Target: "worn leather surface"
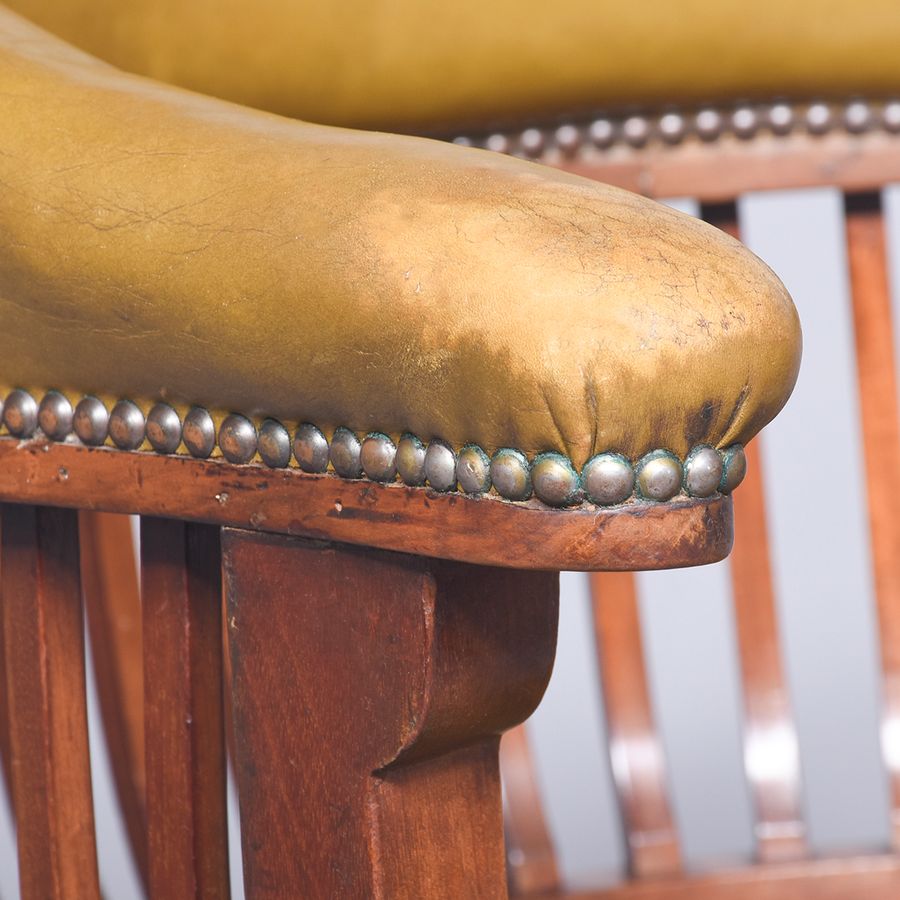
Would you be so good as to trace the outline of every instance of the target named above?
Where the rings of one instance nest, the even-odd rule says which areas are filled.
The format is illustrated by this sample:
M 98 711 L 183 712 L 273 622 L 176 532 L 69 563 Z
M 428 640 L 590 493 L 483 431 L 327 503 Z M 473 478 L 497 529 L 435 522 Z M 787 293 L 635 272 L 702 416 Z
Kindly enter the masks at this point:
M 337 2 L 299 0 L 10 0 L 10 5 L 69 40 L 123 68 L 225 98 L 311 121 L 363 127 L 417 130 L 444 126 L 537 118 L 613 105 L 777 97 L 806 98 L 888 93 L 900 91 L 900 4 L 895 0 L 647 0 L 489 0 L 344 0 Z
M 173 402 L 336 426 L 481 444 L 488 452 L 503 446 L 567 452 L 579 466 L 596 451 L 614 448 L 634 457 L 662 445 L 682 455 L 692 444 L 745 442 L 780 410 L 796 378 L 801 344 L 796 312 L 774 274 L 736 241 L 700 222 L 626 192 L 518 160 L 432 141 L 302 124 L 127 75 L 85 56 L 0 7 L 0 384 Z

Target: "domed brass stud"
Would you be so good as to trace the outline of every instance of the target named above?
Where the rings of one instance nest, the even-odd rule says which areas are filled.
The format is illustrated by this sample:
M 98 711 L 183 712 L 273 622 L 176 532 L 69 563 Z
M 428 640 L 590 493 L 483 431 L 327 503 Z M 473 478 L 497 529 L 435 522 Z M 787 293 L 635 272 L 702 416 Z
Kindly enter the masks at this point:
M 449 446 L 439 441 L 432 441 L 428 445 L 425 456 L 425 475 L 428 483 L 434 490 L 445 492 L 452 490 L 456 485 L 456 461 L 454 452 Z
M 681 489 L 683 476 L 682 467 L 677 458 L 669 452 L 664 450 L 656 450 L 645 455 L 639 462 L 636 468 L 636 481 L 639 493 L 642 498 L 655 501 L 666 501 L 678 494 Z
M 832 127 L 833 121 L 833 114 L 831 108 L 826 103 L 814 103 L 807 108 L 805 117 L 807 129 L 814 134 L 824 134 Z
M 182 432 L 182 438 L 186 447 L 192 456 L 199 458 L 208 458 L 214 450 L 216 437 L 214 420 L 208 411 L 204 408 L 195 406 L 191 408 L 185 417 Z
M 586 494 L 593 503 L 604 506 L 619 504 L 630 498 L 634 489 L 635 477 L 634 470 L 629 460 L 623 455 L 613 452 L 605 452 L 595 456 L 586 463 L 582 471 L 582 483 Z
M 289 464 L 291 456 L 291 439 L 288 431 L 281 423 L 268 417 L 260 426 L 258 437 L 258 451 L 261 458 L 266 465 L 272 468 L 284 468 Z
M 691 450 L 686 459 L 684 467 L 684 486 L 687 493 L 692 496 L 701 498 L 710 496 L 717 491 L 723 474 L 723 462 L 721 456 L 715 448 L 707 445 L 698 445 Z
M 164 403 L 157 403 L 152 408 L 147 416 L 146 429 L 146 436 L 150 443 L 157 452 L 167 454 L 175 453 L 182 439 L 182 426 L 178 414 L 174 408 Z
M 572 505 L 580 501 L 580 480 L 576 471 L 567 457 L 558 453 L 544 453 L 537 457 L 531 467 L 531 478 L 535 495 L 546 504 L 556 507 Z
M 896 101 L 890 101 L 884 104 L 881 117 L 883 126 L 888 132 L 893 133 L 900 132 L 900 102 Z
M 395 463 L 396 455 L 396 448 L 393 442 L 387 435 L 380 433 L 371 433 L 363 440 L 360 450 L 360 459 L 363 470 L 368 478 L 376 482 L 387 483 L 395 480 L 397 471 Z
M 756 110 L 748 106 L 736 108 L 731 117 L 731 124 L 734 131 L 737 136 L 744 139 L 752 137 L 757 131 L 759 124 L 758 116 Z
M 717 139 L 721 134 L 723 130 L 723 121 L 721 113 L 714 109 L 705 109 L 697 113 L 694 123 L 697 134 L 703 141 L 711 141 Z
M 330 448 L 330 457 L 331 463 L 336 473 L 345 478 L 357 479 L 362 476 L 362 468 L 360 460 L 360 443 L 356 435 L 348 429 L 343 427 L 338 427 L 334 433 Z
M 223 420 L 219 429 L 218 444 L 225 458 L 230 462 L 237 464 L 244 464 L 250 462 L 257 450 L 257 437 L 256 430 L 251 421 L 245 417 L 237 414 L 230 414 Z
M 572 155 L 578 150 L 582 139 L 580 130 L 575 125 L 569 124 L 564 124 L 557 128 L 554 136 L 557 147 L 564 153 L 568 155 Z
M 730 493 L 738 487 L 745 477 L 747 469 L 747 463 L 745 453 L 742 446 L 738 444 L 734 444 L 722 451 L 723 472 L 718 488 L 721 493 Z
M 395 459 L 395 463 L 398 473 L 405 484 L 411 486 L 422 486 L 425 482 L 425 464 L 426 450 L 424 444 L 413 434 L 404 434 L 398 443 Z
M 109 416 L 105 405 L 97 398 L 93 396 L 86 396 L 76 406 L 73 418 L 73 427 L 78 438 L 85 444 L 95 446 L 103 444 L 107 436 Z
M 129 450 L 136 450 L 144 440 L 145 424 L 144 416 L 139 407 L 131 401 L 121 400 L 115 404 L 109 418 L 108 426 L 109 434 L 113 441 L 120 449 Z
M 479 494 L 487 492 L 491 488 L 490 465 L 490 459 L 484 451 L 477 445 L 467 445 L 460 450 L 456 464 L 456 475 L 460 490 L 470 494 Z
M 615 138 L 615 128 L 610 120 L 606 119 L 597 119 L 590 124 L 589 129 L 589 136 L 592 143 L 598 148 L 603 149 L 611 146 Z
M 304 471 L 310 473 L 324 473 L 327 467 L 329 459 L 329 447 L 327 439 L 320 429 L 310 423 L 301 423 L 296 430 L 293 443 L 293 451 L 300 468 Z
M 519 501 L 528 499 L 532 493 L 532 484 L 529 464 L 527 459 L 520 451 L 509 448 L 505 448 L 496 452 L 491 462 L 490 473 L 493 486 L 502 497 L 509 500 Z
M 71 433 L 74 412 L 70 402 L 65 395 L 57 391 L 50 391 L 43 397 L 38 410 L 38 424 L 46 436 L 55 441 L 63 441 Z
M 13 389 L 6 398 L 3 411 L 3 421 L 10 433 L 15 437 L 24 438 L 31 437 L 38 425 L 38 405 L 32 396 L 26 391 L 19 389 Z
M 543 133 L 540 129 L 534 128 L 528 128 L 523 131 L 520 137 L 520 145 L 523 152 L 527 155 L 533 158 L 540 156 L 544 149 L 545 145 L 545 138 Z
M 646 118 L 639 116 L 631 116 L 624 121 L 622 125 L 622 134 L 626 142 L 633 147 L 641 147 L 648 141 L 651 131 L 649 123 Z
M 775 103 L 768 111 L 767 119 L 769 126 L 773 132 L 778 135 L 786 135 L 792 130 L 794 123 L 794 112 L 791 106 L 785 103 Z
M 658 127 L 659 133 L 664 141 L 670 144 L 677 144 L 684 138 L 686 131 L 686 124 L 683 116 L 677 113 L 670 112 L 661 116 L 659 120 Z
M 872 110 L 868 104 L 862 101 L 853 101 L 847 105 L 844 111 L 844 124 L 848 131 L 852 133 L 861 133 L 869 129 L 873 122 Z
M 510 153 L 510 145 L 509 138 L 505 135 L 501 133 L 495 133 L 488 136 L 485 142 L 485 149 L 504 154 Z

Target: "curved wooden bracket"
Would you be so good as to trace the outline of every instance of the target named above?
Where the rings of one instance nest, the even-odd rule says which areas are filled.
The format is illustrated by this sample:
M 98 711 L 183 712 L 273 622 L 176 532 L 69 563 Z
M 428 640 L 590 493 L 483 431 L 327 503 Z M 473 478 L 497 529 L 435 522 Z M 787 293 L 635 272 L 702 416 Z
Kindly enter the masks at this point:
M 237 776 L 242 822 L 246 896 L 505 897 L 505 869 L 498 759 L 499 735 L 531 714 L 547 685 L 554 657 L 558 606 L 557 574 L 498 570 L 227 529 L 222 537 L 232 667 Z

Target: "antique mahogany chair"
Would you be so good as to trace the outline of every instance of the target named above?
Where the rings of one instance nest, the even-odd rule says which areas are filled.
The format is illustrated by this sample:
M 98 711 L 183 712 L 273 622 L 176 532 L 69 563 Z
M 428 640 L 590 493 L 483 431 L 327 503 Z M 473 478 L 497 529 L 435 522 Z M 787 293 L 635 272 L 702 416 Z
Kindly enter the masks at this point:
M 249 897 L 489 897 L 507 892 L 498 759 L 499 735 L 523 721 L 539 702 L 553 662 L 560 569 L 625 571 L 712 563 L 731 549 L 733 491 L 745 474 L 744 446 L 783 406 L 797 375 L 801 341 L 795 310 L 776 276 L 722 231 L 634 195 L 519 160 L 434 141 L 322 127 L 280 117 L 455 136 L 473 124 L 653 98 L 666 83 L 688 101 L 710 90 L 693 61 L 717 29 L 703 33 L 679 76 L 660 81 L 656 39 L 598 58 L 593 4 L 534 10 L 507 49 L 497 42 L 503 9 L 482 22 L 473 3 L 438 8 L 263 4 L 73 4 L 21 0 L 0 11 L 0 301 L 3 316 L 0 553 L 5 690 L 0 693 L 0 746 L 16 818 L 23 897 L 98 897 L 85 706 L 82 587 L 115 774 L 136 859 L 151 897 L 228 896 L 224 762 L 230 742 L 239 794 L 245 891 Z M 530 154 L 651 193 L 668 193 L 667 167 L 706 175 L 719 153 L 678 132 L 679 156 L 662 151 L 645 118 L 628 118 L 620 132 L 648 154 L 606 145 L 620 127 L 608 121 L 484 137 L 487 146 Z M 641 688 L 620 678 L 641 664 L 628 580 L 600 583 L 600 634 L 623 628 L 607 691 Z M 107 513 L 140 515 L 141 634 L 127 618 L 137 595 L 123 520 Z M 525 862 L 548 849 L 530 839 L 512 798 L 510 831 Z M 635 871 L 671 871 L 678 854 L 664 845 L 653 860 L 636 851 Z M 660 830 L 636 796 L 627 798 L 631 834 Z M 736 70 L 720 91 L 766 91 Z M 620 11 L 623 36 L 642 29 L 638 15 Z M 724 178 L 708 199 L 733 196 L 735 183 Z M 128 74 L 65 44 L 62 37 L 138 76 Z

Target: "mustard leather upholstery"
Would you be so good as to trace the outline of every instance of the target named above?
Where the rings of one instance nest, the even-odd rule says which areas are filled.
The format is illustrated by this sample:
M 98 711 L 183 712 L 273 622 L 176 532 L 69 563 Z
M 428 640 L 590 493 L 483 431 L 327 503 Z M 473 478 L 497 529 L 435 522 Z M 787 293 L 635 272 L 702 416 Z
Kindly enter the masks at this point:
M 614 448 L 632 457 L 661 446 L 681 455 L 696 443 L 744 443 L 779 411 L 795 383 L 801 336 L 794 307 L 776 276 L 735 240 L 700 222 L 634 195 L 519 160 L 433 141 L 302 124 L 118 72 L 0 9 L 0 385 L 182 403 L 336 427 L 478 443 L 489 452 L 508 445 L 530 454 L 558 449 L 580 466 L 595 452 Z
M 532 118 L 629 103 L 681 103 L 722 99 L 842 97 L 856 93 L 880 95 L 900 90 L 900 4 L 895 0 L 648 0 L 637 2 L 618 0 L 451 0 L 341 0 L 11 0 L 9 5 L 79 46 L 127 70 L 286 115 L 322 123 L 413 130 Z

